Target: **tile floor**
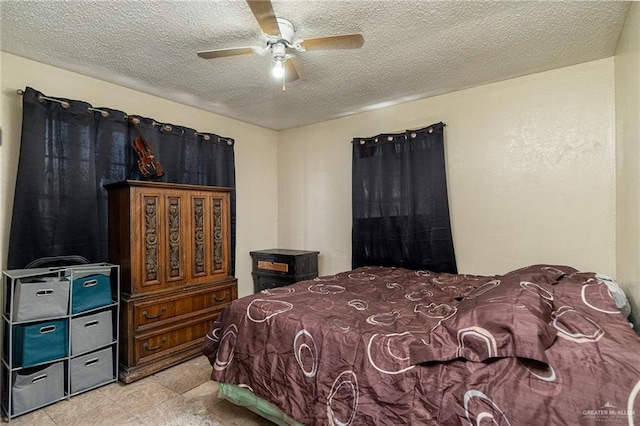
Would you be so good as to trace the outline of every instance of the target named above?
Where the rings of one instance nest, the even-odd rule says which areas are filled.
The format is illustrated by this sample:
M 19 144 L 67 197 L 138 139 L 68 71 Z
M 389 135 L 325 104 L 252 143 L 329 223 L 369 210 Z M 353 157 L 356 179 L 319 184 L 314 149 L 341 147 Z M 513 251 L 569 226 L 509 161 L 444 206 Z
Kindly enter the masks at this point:
M 162 425 L 179 426 L 268 426 L 272 424 L 247 409 L 218 398 L 218 384 L 210 380 L 211 366 L 203 355 L 127 385 L 119 382 L 110 384 L 59 402 L 36 411 L 11 419 L 10 425 L 66 426 L 116 425 L 121 426 L 158 426 Z

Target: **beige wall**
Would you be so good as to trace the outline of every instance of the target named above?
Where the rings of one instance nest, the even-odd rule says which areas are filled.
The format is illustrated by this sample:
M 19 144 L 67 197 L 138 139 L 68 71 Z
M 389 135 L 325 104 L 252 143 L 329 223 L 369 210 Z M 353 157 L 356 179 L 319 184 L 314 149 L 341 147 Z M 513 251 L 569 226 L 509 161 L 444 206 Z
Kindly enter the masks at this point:
M 631 300 L 636 324 L 640 327 L 640 3 L 633 3 L 629 13 L 615 54 L 615 77 L 617 149 L 617 278 Z
M 615 275 L 615 226 L 616 220 L 615 175 L 614 61 L 610 58 L 487 85 L 281 132 L 279 136 L 279 244 L 283 247 L 320 250 L 320 273 L 333 273 L 350 268 L 351 196 L 351 138 L 424 126 L 441 121 L 446 122 L 445 137 L 452 227 L 459 271 L 466 273 L 495 274 L 533 263 L 544 262 L 571 265 L 580 269 Z
M 103 105 L 235 138 L 238 198 L 238 226 L 237 267 L 241 296 L 251 292 L 249 251 L 274 246 L 320 250 L 320 272 L 324 274 L 350 269 L 351 195 L 351 138 L 423 126 L 444 120 L 454 241 L 460 272 L 494 274 L 535 262 L 563 263 L 612 275 L 616 275 L 615 202 L 614 59 L 610 58 L 461 91 L 278 133 L 4 53 L 1 54 L 2 88 L 0 122 L 4 136 L 0 148 L 0 261 L 5 263 L 20 134 L 21 100 L 14 90 L 29 85 L 50 95 L 86 100 L 96 106 Z
M 239 292 L 241 296 L 252 293 L 251 262 L 248 251 L 277 246 L 277 132 L 244 123 L 81 75 L 45 65 L 0 51 L 1 76 L 0 125 L 2 132 L 2 141 L 0 147 L 0 269 L 6 267 L 12 204 L 19 151 L 21 122 L 22 116 L 21 98 L 15 91 L 30 86 L 50 96 L 84 100 L 95 106 L 105 106 L 153 118 L 159 121 L 181 125 L 235 139 L 237 203 L 237 276 L 239 280 Z

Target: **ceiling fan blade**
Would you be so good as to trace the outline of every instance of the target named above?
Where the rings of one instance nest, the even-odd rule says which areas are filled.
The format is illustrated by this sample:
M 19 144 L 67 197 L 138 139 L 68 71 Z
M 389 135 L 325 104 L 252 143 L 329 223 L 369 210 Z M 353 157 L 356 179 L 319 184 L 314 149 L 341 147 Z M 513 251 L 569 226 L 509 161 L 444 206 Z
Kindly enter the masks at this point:
M 263 32 L 269 35 L 275 36 L 280 34 L 280 29 L 270 0 L 246 0 L 248 5 L 255 17 Z
M 285 77 L 285 81 L 287 82 L 291 82 L 297 80 L 299 77 L 296 67 L 293 60 L 290 58 L 284 62 Z
M 360 48 L 364 43 L 364 37 L 360 34 L 349 34 L 345 35 L 341 35 L 306 39 L 301 42 L 301 47 L 308 51 L 313 50 L 349 49 Z
M 203 59 L 210 59 L 224 57 L 251 54 L 255 53 L 255 48 L 251 47 L 241 47 L 237 48 L 220 49 L 205 51 L 201 51 L 196 54 Z

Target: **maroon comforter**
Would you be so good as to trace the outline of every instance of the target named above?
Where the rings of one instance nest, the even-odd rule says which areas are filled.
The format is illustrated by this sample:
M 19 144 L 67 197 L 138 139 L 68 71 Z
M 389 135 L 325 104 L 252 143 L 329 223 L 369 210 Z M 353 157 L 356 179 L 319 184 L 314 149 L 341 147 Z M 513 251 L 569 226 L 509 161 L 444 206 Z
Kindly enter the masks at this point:
M 615 306 L 607 288 L 593 273 L 584 273 L 568 267 L 536 265 L 498 276 L 453 275 L 393 268 L 368 267 L 260 292 L 237 300 L 222 313 L 205 340 L 204 351 L 213 366 L 211 379 L 245 386 L 303 424 L 360 425 L 412 425 L 501 424 L 521 425 L 592 424 L 640 424 L 640 338 Z

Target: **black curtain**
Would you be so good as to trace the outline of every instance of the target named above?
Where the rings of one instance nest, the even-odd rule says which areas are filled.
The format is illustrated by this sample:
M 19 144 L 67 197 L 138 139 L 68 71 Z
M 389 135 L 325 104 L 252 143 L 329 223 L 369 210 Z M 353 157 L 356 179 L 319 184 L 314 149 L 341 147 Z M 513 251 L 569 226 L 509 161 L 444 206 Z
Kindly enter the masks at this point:
M 352 268 L 370 265 L 403 267 L 413 269 L 425 269 L 437 272 L 457 273 L 450 222 L 445 167 L 444 144 L 444 123 L 437 123 L 425 128 L 398 134 L 383 134 L 370 138 L 357 138 L 353 140 L 352 173 L 352 209 L 353 213 L 352 236 Z
M 8 265 L 10 269 L 21 268 L 37 258 L 52 256 L 80 255 L 94 262 L 108 261 L 107 194 L 102 185 L 127 179 L 141 179 L 137 165 L 137 156 L 130 143 L 139 134 L 128 122 L 126 112 L 105 108 L 95 108 L 85 102 L 60 98 L 52 99 L 31 88 L 27 88 L 23 95 L 23 111 L 22 134 L 9 244 Z M 151 118 L 137 117 L 140 121 L 137 127 L 153 148 L 156 157 L 165 170 L 165 175 L 157 181 L 214 186 L 235 187 L 234 140 L 213 134 L 197 132 L 193 129 L 157 122 Z M 235 268 L 235 190 L 231 194 L 232 239 L 232 272 Z

